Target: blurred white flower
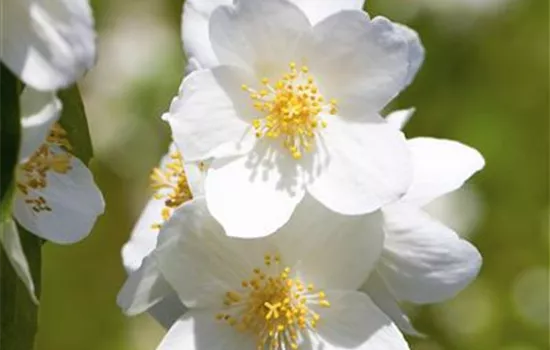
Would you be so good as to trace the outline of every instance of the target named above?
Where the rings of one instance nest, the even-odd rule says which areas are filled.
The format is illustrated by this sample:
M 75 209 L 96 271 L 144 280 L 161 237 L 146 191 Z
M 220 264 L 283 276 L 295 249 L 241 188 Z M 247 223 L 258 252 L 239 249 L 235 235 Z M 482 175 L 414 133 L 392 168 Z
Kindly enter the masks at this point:
M 16 182 L 13 206 L 13 218 L 28 231 L 46 240 L 61 244 L 70 244 L 85 238 L 89 233 L 99 215 L 103 213 L 104 203 L 101 193 L 95 184 L 91 173 L 83 162 L 70 154 L 72 148 L 66 136 L 65 131 L 57 122 L 61 108 L 61 103 L 52 92 L 40 92 L 27 87 L 21 95 L 22 133 L 22 142 L 20 152 L 20 163 L 16 171 Z M 34 299 L 34 288 L 25 256 L 21 246 L 15 222 L 9 219 L 2 229 L 2 242 L 8 256 L 19 276 L 26 285 Z
M 296 6 L 285 0 L 250 1 L 240 0 L 233 6 L 220 6 L 211 14 L 209 31 L 210 43 L 221 65 L 193 72 L 183 81 L 179 96 L 174 100 L 166 117 L 171 126 L 175 142 L 190 162 L 214 157 L 205 180 L 205 194 L 209 209 L 230 236 L 248 237 L 263 236 L 272 233 L 287 221 L 307 192 L 333 211 L 348 215 L 356 215 L 374 211 L 403 195 L 410 183 L 412 173 L 408 151 L 402 133 L 386 124 L 378 112 L 411 81 L 422 60 L 423 50 L 416 34 L 409 29 L 380 17 L 371 20 L 364 12 L 356 10 L 341 11 L 312 26 L 306 15 Z M 239 206 L 232 205 L 235 198 L 239 198 Z
M 0 50 L 0 60 L 26 84 L 38 90 L 45 91 L 57 90 L 68 86 L 74 82 L 80 77 L 95 63 L 95 33 L 93 27 L 93 19 L 90 6 L 87 0 L 0 0 L 0 7 L 2 11 Z
M 481 266 L 482 258 L 476 248 L 468 242 L 462 239 L 452 230 L 429 216 L 421 208 L 438 197 L 460 188 L 465 181 L 484 166 L 484 158 L 474 149 L 454 141 L 426 138 L 415 138 L 407 141 L 412 155 L 414 172 L 413 183 L 403 198 L 396 202 L 383 208 L 385 232 L 384 250 L 375 271 L 363 288 L 384 311 L 406 332 L 416 334 L 405 314 L 400 310 L 398 302 L 405 301 L 420 304 L 439 302 L 453 297 L 476 277 Z M 387 117 L 392 125 L 402 128 L 414 110 L 394 112 Z
M 143 263 L 139 270 L 128 279 L 118 298 L 119 305 L 130 315 L 145 311 L 167 296 L 177 293 L 178 299 L 190 309 L 174 323 L 158 348 L 163 350 L 176 349 L 275 349 L 322 348 L 327 350 L 349 348 L 409 349 L 403 336 L 385 314 L 377 308 L 366 294 L 357 291 L 374 266 L 382 250 L 383 236 L 380 213 L 349 217 L 334 213 L 307 196 L 297 209 L 290 221 L 275 234 L 265 238 L 250 240 L 228 237 L 219 224 L 208 212 L 204 198 L 199 198 L 179 208 L 161 230 L 157 247 Z

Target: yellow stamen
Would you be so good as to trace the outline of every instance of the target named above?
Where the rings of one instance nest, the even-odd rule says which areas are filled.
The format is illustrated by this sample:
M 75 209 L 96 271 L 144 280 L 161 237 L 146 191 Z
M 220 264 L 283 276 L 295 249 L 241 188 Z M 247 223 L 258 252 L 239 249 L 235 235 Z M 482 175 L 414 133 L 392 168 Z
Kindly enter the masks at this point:
M 40 190 L 45 189 L 48 185 L 48 173 L 67 174 L 72 168 L 71 162 L 73 156 L 68 152 L 73 149 L 67 138 L 67 133 L 59 124 L 55 122 L 46 138 L 46 142 L 39 147 L 29 158 L 27 161 L 19 166 L 20 175 L 16 184 L 16 188 L 26 196 L 24 202 L 28 204 L 35 213 L 47 212 L 52 211 L 45 198 L 41 196 L 33 197 L 26 197 L 31 194 L 33 190 Z M 51 146 L 58 146 L 62 148 L 64 152 L 57 151 Z
M 158 230 L 165 221 L 169 219 L 174 209 L 193 198 L 184 169 L 183 159 L 180 153 L 176 151 L 169 155 L 169 159 L 165 165 L 161 168 L 154 168 L 151 173 L 150 178 L 151 182 L 150 186 L 155 191 L 154 198 L 158 200 L 164 199 L 164 206 L 161 210 L 162 223 L 153 223 L 152 228 Z M 202 162 L 198 168 L 202 170 L 205 166 Z
M 258 91 L 250 88 L 246 85 L 242 85 L 243 90 L 249 92 L 254 108 L 262 115 L 251 122 L 257 138 L 263 138 L 280 139 L 284 147 L 288 150 L 290 155 L 297 160 L 302 158 L 304 151 L 311 151 L 315 142 L 315 134 L 328 125 L 323 117 L 338 114 L 336 99 L 331 99 L 329 103 L 325 103 L 325 98 L 321 95 L 313 77 L 308 75 L 310 67 L 302 66 L 298 70 L 295 62 L 290 62 L 289 67 L 291 71 L 283 75 L 282 79 L 271 85 L 267 78 L 262 78 L 261 82 L 265 87 Z
M 279 264 L 281 258 L 279 254 L 264 254 L 265 269 L 255 267 L 252 271 L 253 278 L 249 280 L 243 280 L 237 290 L 227 292 L 222 300 L 223 311 L 215 316 L 216 320 L 226 323 L 239 332 L 249 332 L 257 337 L 257 349 L 265 350 L 298 349 L 302 331 L 316 328 L 322 319 L 320 315 L 309 308 L 310 303 L 319 305 L 323 307 L 330 307 L 330 303 L 325 298 L 324 292 L 315 292 L 313 284 L 304 282 L 292 275 L 292 268 L 286 267 L 281 270 Z M 273 260 L 277 264 L 272 264 Z

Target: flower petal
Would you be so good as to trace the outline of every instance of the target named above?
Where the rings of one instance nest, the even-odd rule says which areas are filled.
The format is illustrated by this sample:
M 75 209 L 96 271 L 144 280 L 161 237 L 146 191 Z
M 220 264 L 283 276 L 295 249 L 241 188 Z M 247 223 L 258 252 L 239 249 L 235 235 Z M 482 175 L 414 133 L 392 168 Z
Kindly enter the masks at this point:
M 212 70 L 203 70 L 194 72 L 185 78 L 180 89 L 179 96 L 173 100 L 169 112 L 165 117 L 171 127 L 174 140 L 187 161 L 200 161 L 211 157 L 232 156 L 249 152 L 255 141 L 252 125 L 245 120 L 253 118 L 254 114 L 252 104 L 247 100 L 248 96 L 241 91 L 241 84 L 246 83 L 249 78 L 237 69 L 229 67 L 219 67 Z M 227 144 L 234 146 L 229 150 Z M 221 147 L 225 150 L 220 152 Z
M 209 307 L 222 305 L 224 293 L 239 287 L 242 281 L 249 278 L 251 272 L 263 259 L 263 255 L 266 250 L 262 245 L 266 243 L 261 240 L 243 240 L 227 237 L 224 233 L 222 228 L 209 213 L 203 198 L 199 198 L 177 209 L 161 230 L 157 249 L 152 254 L 167 281 L 178 294 L 181 301 L 188 307 Z
M 257 77 L 279 78 L 288 66 L 289 62 L 296 60 L 296 52 L 303 37 L 309 35 L 311 31 L 311 26 L 305 14 L 295 5 L 285 0 L 258 1 L 254 0 L 241 0 L 235 2 L 235 6 L 226 6 L 218 7 L 212 14 L 210 22 L 210 38 L 214 50 L 221 64 L 226 64 L 240 67 L 251 72 L 256 72 Z
M 344 349 L 369 350 L 404 350 L 409 348 L 404 338 L 398 329 L 391 321 L 370 299 L 366 294 L 359 292 L 349 292 L 327 291 L 326 295 L 331 304 L 330 308 L 321 308 L 317 311 L 321 316 L 317 329 L 321 343 L 313 349 L 335 350 Z
M 408 69 L 406 81 L 406 85 L 411 84 L 420 68 L 424 60 L 425 55 L 425 51 L 423 46 L 420 40 L 418 33 L 412 29 L 404 25 L 395 23 L 395 25 L 407 42 L 408 46 Z
M 319 22 L 333 14 L 337 13 L 344 10 L 360 10 L 364 7 L 365 0 L 325 0 L 321 2 L 317 0 L 293 0 L 292 2 L 296 4 L 307 16 L 312 24 L 315 24 Z
M 453 191 L 461 187 L 465 181 L 475 173 L 484 167 L 485 162 L 481 154 L 475 149 L 455 141 L 430 138 L 414 138 L 407 141 L 413 161 L 414 173 L 414 178 L 410 188 L 402 200 L 404 202 L 413 204 L 417 206 L 423 206 L 442 195 Z
M 38 304 L 38 300 L 35 294 L 35 288 L 31 273 L 25 253 L 22 246 L 17 227 L 14 221 L 9 219 L 0 224 L 0 241 L 5 253 L 16 273 L 26 287 L 32 300 L 36 304 Z
M 184 48 L 188 58 L 195 60 L 203 68 L 213 68 L 219 64 L 218 60 L 213 50 L 209 35 L 209 20 L 212 13 L 218 6 L 233 4 L 232 0 L 212 0 L 208 1 L 198 0 L 189 0 L 185 2 L 182 17 L 182 37 Z
M 284 264 L 298 264 L 292 268 L 303 280 L 313 284 L 316 288 L 323 289 L 356 290 L 364 283 L 379 257 L 382 251 L 384 233 L 383 232 L 382 217 L 379 212 L 358 216 L 345 216 L 331 211 L 307 195 L 298 206 L 288 223 L 284 226 L 273 236 L 274 244 L 278 246 L 284 260 Z
M 0 58 L 8 67 L 20 77 L 23 82 L 39 90 L 56 90 L 67 86 L 71 84 L 84 74 L 95 62 L 95 34 L 93 28 L 93 19 L 90 6 L 87 0 L 58 0 L 42 1 L 20 0 L 4 0 L 2 4 L 3 17 L 2 26 Z
M 409 46 L 399 27 L 383 17 L 377 17 L 371 21 L 367 14 L 361 11 L 342 11 L 327 18 L 314 27 L 315 40 L 310 49 L 309 57 L 311 74 L 319 81 L 319 88 L 327 98 L 334 98 L 338 100 L 339 106 L 339 115 L 346 117 L 361 118 L 377 117 L 376 114 L 403 89 L 406 83 L 408 68 Z
M 419 209 L 406 205 L 396 204 L 383 209 L 386 226 L 386 238 L 382 255 L 379 263 L 378 270 L 392 292 L 398 300 L 405 300 L 417 303 L 432 303 L 439 302 L 454 296 L 471 282 L 478 274 L 482 261 L 481 255 L 474 246 L 459 237 L 454 231 L 431 218 Z
M 274 232 L 288 221 L 296 206 L 303 198 L 304 192 L 295 160 L 285 155 L 277 157 L 277 152 L 270 153 L 261 147 L 257 147 L 250 155 L 230 160 L 215 160 L 208 171 L 205 186 L 206 198 L 209 210 L 225 229 L 227 235 L 236 237 L 251 238 L 266 236 Z M 271 162 L 270 154 L 274 154 L 277 158 Z M 236 199 L 239 205 L 234 205 Z
M 173 290 L 163 277 L 158 268 L 154 259 L 148 257 L 144 259 L 143 263 L 138 270 L 130 274 L 117 297 L 117 303 L 127 315 L 135 315 L 144 312 L 162 300 L 166 297 L 174 294 Z
M 362 214 L 374 211 L 386 204 L 396 200 L 407 191 L 412 179 L 412 167 L 406 141 L 401 133 L 385 123 L 376 124 L 366 123 L 347 122 L 338 117 L 331 119 L 327 116 L 328 126 L 321 134 L 315 161 L 314 169 L 319 168 L 320 175 L 308 187 L 308 191 L 318 200 L 332 210 L 344 214 L 351 215 Z
M 387 287 L 381 276 L 377 271 L 373 271 L 365 284 L 361 287 L 361 291 L 365 292 L 372 300 L 404 333 L 415 336 L 421 337 L 422 335 L 413 327 L 409 318 L 401 309 L 399 305 Z
M 129 240 L 124 245 L 122 249 L 122 256 L 123 264 L 128 272 L 133 272 L 139 268 L 143 260 L 156 246 L 159 230 L 152 226 L 163 222 L 162 213 L 164 206 L 164 201 L 152 197 L 146 205 L 133 229 Z
M 394 127 L 398 130 L 402 130 L 405 126 L 414 113 L 415 112 L 415 108 L 408 108 L 410 109 L 398 110 L 394 111 L 387 115 L 385 119 L 388 123 L 389 124 Z
M 210 310 L 191 310 L 179 319 L 170 329 L 156 350 L 201 350 L 205 349 L 212 350 L 236 350 L 255 349 L 256 347 L 253 336 L 246 332 L 241 332 L 223 322 L 217 321 L 215 312 Z
M 182 18 L 182 37 L 185 51 L 189 61 L 192 61 L 191 71 L 198 67 L 205 68 L 213 68 L 219 64 L 217 57 L 213 50 L 209 35 L 209 19 L 215 9 L 219 6 L 224 5 L 228 6 L 233 4 L 231 0 L 213 0 L 209 1 L 195 0 L 189 0 L 185 2 Z M 345 9 L 361 9 L 364 4 L 364 0 L 326 0 L 321 3 L 315 0 L 293 0 L 291 2 L 297 5 L 305 14 L 309 19 L 311 23 L 316 23 L 332 14 Z
M 20 162 L 24 162 L 44 143 L 52 125 L 58 120 L 62 107 L 61 101 L 51 92 L 41 92 L 26 86 L 20 97 L 21 109 L 21 116 L 22 136 L 21 147 L 19 156 Z
M 78 158 L 71 156 L 70 163 L 71 168 L 65 174 L 56 172 L 52 170 L 47 171 L 46 187 L 42 189 L 29 190 L 27 196 L 19 190 L 15 196 L 14 211 L 14 216 L 23 227 L 42 238 L 61 244 L 68 244 L 76 242 L 86 237 L 90 232 L 97 218 L 104 210 L 104 202 L 101 193 L 94 182 L 91 172 Z M 35 199 L 43 197 L 51 210 L 45 210 L 36 213 L 29 204 L 24 200 Z M 50 146 L 50 150 L 55 154 L 67 154 L 64 150 L 56 146 Z

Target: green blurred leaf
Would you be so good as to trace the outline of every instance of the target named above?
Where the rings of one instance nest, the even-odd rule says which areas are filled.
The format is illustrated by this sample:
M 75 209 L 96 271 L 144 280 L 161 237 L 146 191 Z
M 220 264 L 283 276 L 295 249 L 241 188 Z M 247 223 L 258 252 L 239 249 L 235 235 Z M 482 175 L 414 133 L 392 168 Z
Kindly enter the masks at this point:
M 79 89 L 75 84 L 73 86 L 65 90 L 59 91 L 58 95 L 61 100 L 63 105 L 63 109 L 60 121 L 61 126 L 68 132 L 67 138 L 73 147 L 72 153 L 86 164 L 88 164 L 93 155 L 93 150 L 86 117 L 84 106 Z

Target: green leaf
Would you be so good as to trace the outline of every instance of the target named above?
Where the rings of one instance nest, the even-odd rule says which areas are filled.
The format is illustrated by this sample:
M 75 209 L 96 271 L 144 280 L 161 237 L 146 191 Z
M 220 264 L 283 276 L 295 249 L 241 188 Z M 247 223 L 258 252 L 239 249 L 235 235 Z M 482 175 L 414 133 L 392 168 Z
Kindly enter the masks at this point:
M 61 126 L 68 132 L 67 138 L 73 147 L 72 153 L 86 164 L 88 164 L 93 155 L 93 150 L 86 117 L 84 106 L 78 87 L 75 85 L 65 90 L 59 91 L 58 95 L 61 100 L 63 105 L 63 109 L 60 121 Z
M 0 309 L 0 349 L 5 350 L 31 350 L 34 346 L 34 341 L 38 325 L 38 307 L 30 298 L 26 285 L 21 281 L 7 257 L 4 250 L 0 248 L 0 298 L 2 305 Z M 41 241 L 35 236 L 18 226 L 20 238 L 32 275 L 34 281 L 36 296 L 39 297 L 40 293 L 41 263 Z
M 2 64 L 0 64 L 0 79 L 1 83 L 0 96 L 0 158 L 1 162 L 0 167 L 0 221 L 11 216 L 11 204 L 14 191 L 15 173 L 16 167 L 18 163 L 18 157 L 21 135 L 19 96 L 18 79 Z
M 0 348 L 4 350 L 29 350 L 33 348 L 38 319 L 38 308 L 31 298 L 25 284 L 21 281 L 6 255 L 3 246 L 0 250 Z M 0 155 L 1 159 L 0 170 L 0 227 L 3 231 L 2 223 L 11 218 L 11 209 L 13 197 L 15 190 L 15 177 L 21 138 L 21 127 L 19 97 L 22 86 L 18 80 L 4 65 L 0 64 Z M 40 286 L 41 242 L 39 238 L 20 228 L 19 233 L 24 251 L 34 280 L 37 297 L 40 291 Z

